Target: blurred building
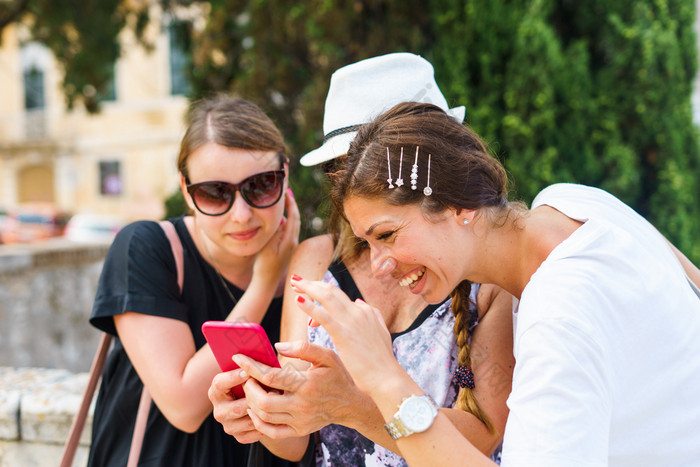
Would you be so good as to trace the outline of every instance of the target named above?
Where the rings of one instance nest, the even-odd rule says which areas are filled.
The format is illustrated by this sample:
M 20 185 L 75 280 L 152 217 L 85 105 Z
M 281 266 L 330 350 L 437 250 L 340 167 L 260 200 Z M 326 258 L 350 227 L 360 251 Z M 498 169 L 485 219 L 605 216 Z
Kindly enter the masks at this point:
M 184 131 L 184 116 L 188 104 L 186 83 L 183 72 L 184 50 L 178 39 L 176 22 L 165 18 L 149 30 L 154 50 L 145 50 L 128 30 L 121 33 L 122 56 L 114 65 L 113 85 L 107 95 L 101 97 L 101 113 L 92 116 L 78 103 L 72 111 L 67 109 L 61 86 L 62 73 L 50 51 L 41 44 L 28 40 L 29 35 L 20 24 L 5 28 L 0 46 L 0 208 L 8 209 L 27 202 L 48 202 L 69 213 L 86 212 L 115 214 L 127 221 L 144 218 L 160 218 L 164 212 L 163 201 L 178 188 L 176 164 L 179 142 Z

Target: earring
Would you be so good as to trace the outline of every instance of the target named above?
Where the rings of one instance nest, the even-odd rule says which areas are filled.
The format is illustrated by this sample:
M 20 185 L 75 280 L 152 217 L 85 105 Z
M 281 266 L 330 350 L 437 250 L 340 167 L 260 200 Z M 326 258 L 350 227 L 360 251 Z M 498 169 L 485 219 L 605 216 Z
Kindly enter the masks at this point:
M 427 177 L 427 182 L 426 186 L 423 191 L 425 196 L 429 196 L 432 194 L 432 190 L 430 187 L 430 178 L 431 158 L 431 154 L 429 154 L 428 168 Z
M 389 149 L 387 146 L 387 155 L 388 173 L 389 177 L 387 180 L 389 189 L 393 189 L 394 187 L 393 183 L 392 182 L 391 172 L 390 161 L 390 156 Z
M 417 187 L 417 177 L 418 179 L 417 171 L 418 169 L 417 164 L 417 160 L 419 151 L 419 147 L 417 145 L 416 151 L 415 160 L 411 170 L 411 176 L 410 174 L 411 182 L 411 189 L 416 191 Z
M 463 221 L 463 225 L 467 225 L 469 222 L 470 221 L 466 218 L 464 218 Z
M 402 178 L 402 169 L 403 151 L 403 147 L 401 147 L 400 158 L 400 164 L 398 177 L 396 180 L 396 185 L 397 187 L 401 187 L 404 183 L 404 182 Z

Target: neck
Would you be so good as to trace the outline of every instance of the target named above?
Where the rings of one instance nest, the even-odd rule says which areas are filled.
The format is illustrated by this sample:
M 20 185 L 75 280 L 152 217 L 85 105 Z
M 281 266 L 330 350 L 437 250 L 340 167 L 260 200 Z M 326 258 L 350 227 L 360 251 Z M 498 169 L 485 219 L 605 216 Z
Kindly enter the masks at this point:
M 247 257 L 232 255 L 208 238 L 201 228 L 197 226 L 196 221 L 193 217 L 185 217 L 185 223 L 201 256 L 223 277 L 231 283 L 244 290 L 249 284 L 252 278 L 255 256 Z
M 542 206 L 534 210 L 518 216 L 512 221 L 501 227 L 489 227 L 479 235 L 483 240 L 482 245 L 477 246 L 480 250 L 479 258 L 484 265 L 482 282 L 497 284 L 520 300 L 523 291 L 533 275 L 554 249 L 571 235 L 582 224 L 547 206 Z

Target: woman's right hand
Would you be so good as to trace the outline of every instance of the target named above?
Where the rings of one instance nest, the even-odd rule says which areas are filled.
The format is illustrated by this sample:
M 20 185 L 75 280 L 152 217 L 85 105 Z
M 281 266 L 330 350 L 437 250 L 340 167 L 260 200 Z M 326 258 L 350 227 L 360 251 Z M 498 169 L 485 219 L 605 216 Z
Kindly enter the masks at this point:
M 322 325 L 330 335 L 345 367 L 361 390 L 371 394 L 385 378 L 388 372 L 405 373 L 394 356 L 390 334 L 380 312 L 360 299 L 353 302 L 339 288 L 320 281 L 309 281 L 293 275 L 291 281 L 292 287 L 298 295 L 297 305 L 312 318 L 315 323 Z
M 240 444 L 249 444 L 260 440 L 264 435 L 256 430 L 253 422 L 247 412 L 248 404 L 246 398 L 236 399 L 231 392 L 232 388 L 245 382 L 248 378 L 239 368 L 231 371 L 220 373 L 213 378 L 208 394 L 210 400 L 213 406 L 213 416 L 223 427 L 225 432 L 234 437 Z
M 292 193 L 291 189 L 288 189 L 285 198 L 285 209 L 287 217 L 283 217 L 279 227 L 275 233 L 259 253 L 257 254 L 253 270 L 253 278 L 261 277 L 265 278 L 271 283 L 276 285 L 286 273 L 292 254 L 299 242 L 300 222 L 300 216 L 297 204 Z

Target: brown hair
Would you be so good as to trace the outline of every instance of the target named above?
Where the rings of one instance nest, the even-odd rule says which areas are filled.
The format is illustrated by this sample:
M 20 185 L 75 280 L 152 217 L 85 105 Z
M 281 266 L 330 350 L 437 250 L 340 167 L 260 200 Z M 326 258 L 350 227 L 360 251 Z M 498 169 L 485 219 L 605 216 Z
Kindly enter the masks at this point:
M 393 205 L 419 205 L 426 215 L 442 213 L 447 209 L 480 210 L 478 215 L 507 215 L 512 208 L 506 200 L 508 181 L 505 169 L 490 153 L 478 135 L 432 104 L 403 103 L 397 105 L 360 129 L 348 152 L 345 167 L 333 175 L 332 200 L 339 212 L 343 214 L 343 201 L 349 197 L 379 198 Z M 458 365 L 471 366 L 468 317 L 469 313 L 471 283 L 463 280 L 451 294 L 455 326 L 454 331 L 459 348 Z M 474 414 L 493 432 L 495 428 L 489 418 L 480 408 L 470 389 L 462 388 L 455 406 Z M 390 189 L 388 185 L 387 148 L 390 155 L 392 177 L 405 179 L 403 187 Z M 410 173 L 418 151 L 417 190 L 411 190 Z M 424 196 L 423 189 L 427 186 L 428 162 L 430 154 L 430 196 Z M 399 174 L 400 153 L 403 148 L 402 174 Z
M 277 153 L 282 164 L 287 161 L 285 144 L 281 132 L 267 115 L 256 105 L 246 100 L 227 96 L 217 96 L 200 100 L 193 103 L 188 114 L 188 126 L 185 134 L 181 142 L 177 165 L 179 171 L 188 180 L 188 170 L 187 163 L 190 155 L 200 147 L 210 142 L 231 148 L 236 148 Z

